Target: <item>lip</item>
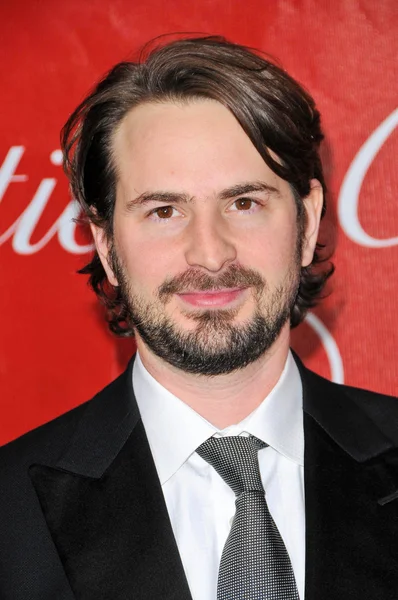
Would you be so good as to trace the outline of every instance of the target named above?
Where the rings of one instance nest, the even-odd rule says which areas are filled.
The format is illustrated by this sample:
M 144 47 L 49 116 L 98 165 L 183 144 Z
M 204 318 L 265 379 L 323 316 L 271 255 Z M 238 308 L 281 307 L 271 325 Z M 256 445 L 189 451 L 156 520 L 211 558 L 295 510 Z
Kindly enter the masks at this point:
M 229 305 L 238 299 L 247 288 L 232 288 L 213 291 L 212 290 L 200 291 L 194 291 L 187 293 L 182 293 L 177 295 L 184 301 L 193 306 L 210 308 L 213 307 L 221 307 Z

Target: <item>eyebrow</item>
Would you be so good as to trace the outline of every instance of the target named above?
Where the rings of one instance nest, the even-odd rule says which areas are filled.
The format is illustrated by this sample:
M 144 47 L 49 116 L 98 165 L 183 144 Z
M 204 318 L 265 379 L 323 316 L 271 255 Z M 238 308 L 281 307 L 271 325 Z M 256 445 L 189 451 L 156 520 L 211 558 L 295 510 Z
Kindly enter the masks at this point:
M 192 202 L 196 199 L 184 193 L 173 192 L 169 191 L 145 191 L 135 198 L 127 202 L 126 209 L 129 210 L 154 202 L 169 204 L 184 204 Z M 217 194 L 217 198 L 221 200 L 225 200 L 251 193 L 258 192 L 265 192 L 276 196 L 280 196 L 280 191 L 275 187 L 267 183 L 260 181 L 254 181 L 252 182 L 245 182 L 236 184 L 223 190 Z
M 222 200 L 226 200 L 234 197 L 239 196 L 250 193 L 257 192 L 264 192 L 275 195 L 279 196 L 280 192 L 277 188 L 268 184 L 264 182 L 258 181 L 252 182 L 240 183 L 221 191 L 218 196 Z

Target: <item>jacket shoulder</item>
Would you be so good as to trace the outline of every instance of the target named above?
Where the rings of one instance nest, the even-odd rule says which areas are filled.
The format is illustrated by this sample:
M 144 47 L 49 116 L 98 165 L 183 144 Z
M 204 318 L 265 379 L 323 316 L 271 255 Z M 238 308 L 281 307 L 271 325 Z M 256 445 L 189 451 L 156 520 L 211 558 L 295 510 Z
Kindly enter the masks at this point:
M 113 397 L 119 386 L 123 373 L 89 400 L 44 424 L 30 431 L 0 447 L 0 473 L 14 465 L 20 464 L 22 465 L 49 460 L 55 462 L 63 452 L 73 435 L 79 422 L 87 412 L 97 412 L 101 410 L 101 406 L 109 397 Z
M 398 398 L 394 396 L 384 394 L 361 388 L 332 382 L 306 369 L 312 379 L 315 379 L 322 383 L 323 388 L 328 390 L 328 394 L 330 398 L 338 396 L 344 401 L 353 402 L 368 418 L 372 420 L 383 433 L 398 445 Z
M 371 419 L 376 423 L 380 430 L 398 445 L 398 398 L 393 396 L 383 394 L 359 388 L 348 386 L 343 386 L 346 395 L 352 399 L 367 415 Z

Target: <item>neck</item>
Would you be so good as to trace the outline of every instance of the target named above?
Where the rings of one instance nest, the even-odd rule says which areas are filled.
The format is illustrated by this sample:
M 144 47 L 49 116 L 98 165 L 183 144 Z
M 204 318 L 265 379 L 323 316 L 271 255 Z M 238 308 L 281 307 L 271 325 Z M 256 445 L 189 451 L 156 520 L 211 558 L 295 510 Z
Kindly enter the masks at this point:
M 244 368 L 229 374 L 210 377 L 186 373 L 170 365 L 152 353 L 137 336 L 137 348 L 144 366 L 151 375 L 165 388 L 180 399 L 217 428 L 222 429 L 230 425 L 238 423 L 256 409 L 276 384 L 283 370 L 289 350 L 289 329 L 287 324 L 269 351 L 253 363 Z

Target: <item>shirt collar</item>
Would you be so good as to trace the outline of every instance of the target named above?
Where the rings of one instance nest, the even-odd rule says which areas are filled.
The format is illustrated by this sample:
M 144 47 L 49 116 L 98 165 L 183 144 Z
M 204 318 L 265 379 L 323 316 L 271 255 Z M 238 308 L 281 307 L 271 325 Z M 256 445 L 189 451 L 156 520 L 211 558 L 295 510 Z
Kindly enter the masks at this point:
M 134 392 L 161 484 L 163 485 L 186 461 L 201 443 L 216 434 L 224 436 L 231 435 L 251 434 L 259 438 L 287 458 L 303 466 L 304 448 L 302 401 L 302 386 L 299 372 L 291 353 L 289 353 L 284 369 L 277 383 L 259 407 L 238 424 L 226 428 L 220 431 L 181 400 L 171 393 L 154 379 L 146 369 L 137 352 L 132 375 Z

